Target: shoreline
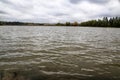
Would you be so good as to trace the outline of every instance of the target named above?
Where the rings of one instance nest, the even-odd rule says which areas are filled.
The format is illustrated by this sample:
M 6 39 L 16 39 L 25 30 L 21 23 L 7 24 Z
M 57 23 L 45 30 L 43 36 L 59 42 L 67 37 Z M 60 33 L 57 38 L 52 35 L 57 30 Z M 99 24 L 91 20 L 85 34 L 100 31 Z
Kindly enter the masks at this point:
M 106 27 L 96 26 L 98 27 L 94 26 L 62 26 L 50 25 L 0 25 L 1 26 L 36 26 L 49 27 L 77 27 L 75 28 L 81 27 L 86 28 L 88 27 L 91 28 L 89 27 L 94 28 L 120 28 L 120 27 Z

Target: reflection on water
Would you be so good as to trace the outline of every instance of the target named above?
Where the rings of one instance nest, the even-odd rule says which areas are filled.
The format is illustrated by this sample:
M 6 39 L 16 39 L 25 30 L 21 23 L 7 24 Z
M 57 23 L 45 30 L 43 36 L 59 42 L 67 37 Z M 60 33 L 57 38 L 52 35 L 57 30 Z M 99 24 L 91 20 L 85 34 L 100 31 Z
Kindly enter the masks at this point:
M 29 78 L 31 75 L 35 78 L 42 76 L 44 79 L 49 80 L 54 80 L 58 79 L 63 80 L 77 80 L 81 79 L 85 80 L 89 78 L 90 79 L 91 77 L 91 80 L 99 78 L 100 79 L 105 78 L 103 79 L 118 80 L 120 79 L 120 29 L 116 28 L 86 28 L 80 27 L 76 28 L 72 27 L 45 27 L 25 26 L 1 26 L 0 29 L 0 70 L 18 70 L 26 72 L 28 72 Z M 32 73 L 34 70 L 34 74 Z

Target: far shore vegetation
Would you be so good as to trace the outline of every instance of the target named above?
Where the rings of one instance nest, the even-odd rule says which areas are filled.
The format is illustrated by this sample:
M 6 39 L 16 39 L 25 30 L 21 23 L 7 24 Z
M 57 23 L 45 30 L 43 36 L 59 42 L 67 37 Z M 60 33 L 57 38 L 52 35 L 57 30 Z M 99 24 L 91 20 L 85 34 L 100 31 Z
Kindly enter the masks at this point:
M 111 18 L 105 17 L 102 19 L 95 20 L 91 20 L 84 22 L 76 22 L 70 23 L 72 22 L 60 23 L 51 24 L 49 23 L 33 23 L 19 22 L 14 22 L 0 21 L 0 25 L 19 25 L 23 26 L 21 25 L 26 26 L 85 26 L 98 27 L 116 27 L 120 28 L 120 17 L 113 17 Z

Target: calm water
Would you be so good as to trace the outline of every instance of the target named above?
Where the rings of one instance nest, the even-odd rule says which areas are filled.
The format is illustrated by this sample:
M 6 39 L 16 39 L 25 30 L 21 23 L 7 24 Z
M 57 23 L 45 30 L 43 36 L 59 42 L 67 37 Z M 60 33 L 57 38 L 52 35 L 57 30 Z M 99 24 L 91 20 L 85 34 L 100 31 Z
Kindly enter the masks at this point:
M 97 78 L 101 79 L 112 80 L 120 80 L 120 28 L 93 28 L 85 27 L 87 28 L 79 27 L 55 27 L 25 26 L 0 26 L 0 70 L 14 70 L 16 69 L 22 71 L 29 72 L 29 75 L 31 75 L 35 77 L 33 78 L 40 79 L 41 75 L 45 77 L 43 78 L 47 80 L 52 80 L 57 79 L 64 80 L 95 79 L 97 80 Z

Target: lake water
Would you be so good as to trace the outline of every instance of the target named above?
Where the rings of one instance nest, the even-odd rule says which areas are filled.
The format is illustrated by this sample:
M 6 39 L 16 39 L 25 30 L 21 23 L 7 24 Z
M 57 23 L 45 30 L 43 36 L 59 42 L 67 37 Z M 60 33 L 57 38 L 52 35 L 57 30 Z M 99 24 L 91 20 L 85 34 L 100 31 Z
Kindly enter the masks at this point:
M 17 70 L 29 73 L 27 73 L 29 77 L 34 78 L 36 78 L 32 80 L 42 80 L 40 79 L 47 80 L 89 80 L 87 79 L 96 80 L 120 80 L 120 28 L 101 28 L 81 27 L 55 27 L 49 26 L 51 27 L 43 26 L 0 26 L 0 70 Z

